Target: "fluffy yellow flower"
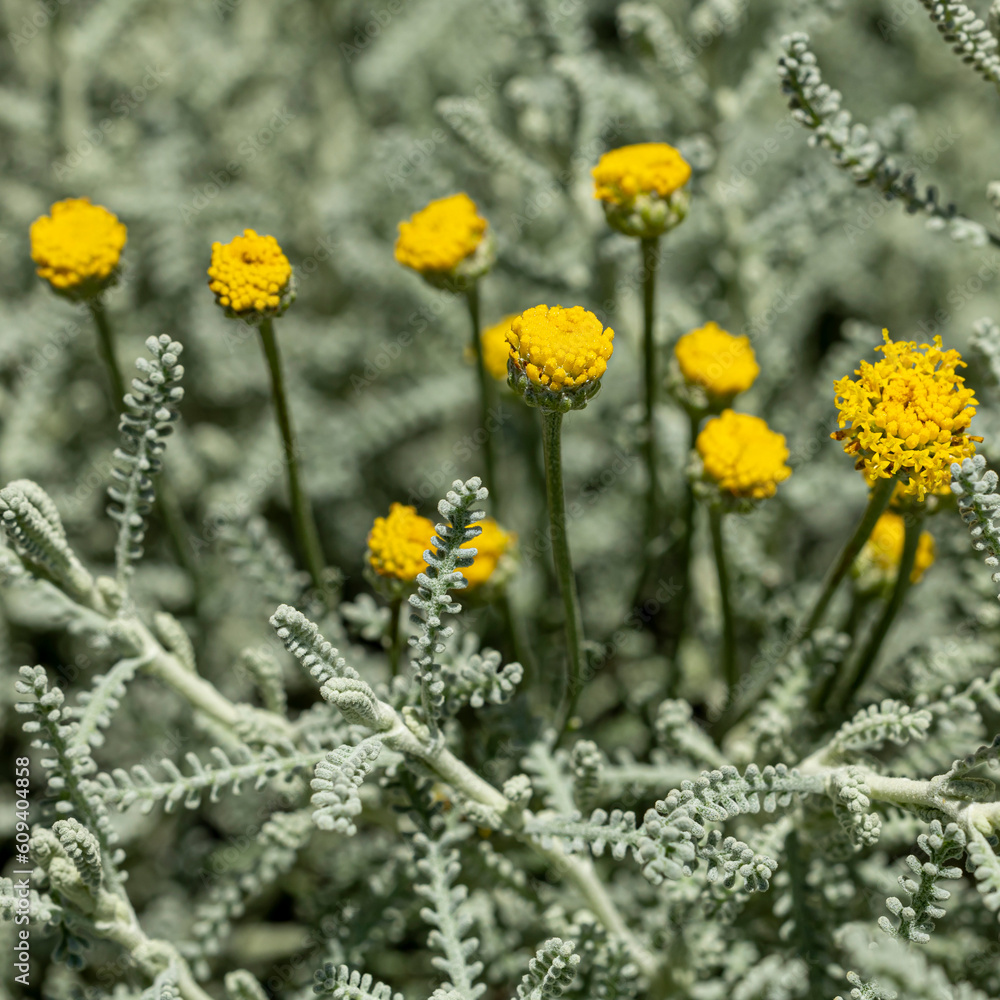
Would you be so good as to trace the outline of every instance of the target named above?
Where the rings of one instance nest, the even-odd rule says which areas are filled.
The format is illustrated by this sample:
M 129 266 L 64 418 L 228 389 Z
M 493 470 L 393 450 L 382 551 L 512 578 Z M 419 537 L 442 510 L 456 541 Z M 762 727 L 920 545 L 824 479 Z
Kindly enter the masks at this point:
M 53 203 L 48 216 L 41 216 L 30 227 L 31 256 L 36 265 L 39 276 L 48 281 L 55 291 L 74 299 L 83 299 L 91 297 L 114 280 L 114 273 L 127 238 L 126 228 L 111 211 L 101 206 L 92 204 L 88 198 L 72 198 Z
M 861 554 L 860 561 L 869 563 L 886 576 L 894 576 L 901 560 L 904 543 L 905 525 L 903 516 L 893 511 L 886 511 L 879 518 Z M 934 563 L 935 547 L 933 536 L 925 531 L 920 534 L 914 565 L 910 577 L 911 584 L 919 582 L 925 572 Z
M 736 497 L 759 499 L 773 496 L 777 485 L 791 475 L 791 470 L 785 463 L 789 455 L 784 435 L 771 430 L 762 418 L 726 409 L 720 416 L 709 420 L 696 439 L 696 449 L 702 460 L 705 474 L 717 483 L 720 489 Z
M 461 547 L 466 549 L 475 548 L 477 553 L 471 566 L 459 569 L 467 581 L 469 589 L 481 585 L 492 577 L 502 556 L 506 553 L 514 539 L 513 535 L 503 530 L 493 518 L 474 523 L 483 529 L 478 537 L 466 543 Z
M 275 239 L 271 235 L 261 236 L 251 229 L 245 229 L 242 236 L 237 236 L 228 244 L 213 242 L 211 264 L 208 270 L 210 290 L 216 295 L 218 303 L 230 313 L 242 316 L 251 314 L 276 315 L 290 302 L 286 295 L 291 284 L 292 267 Z
M 367 559 L 374 571 L 380 575 L 405 582 L 413 581 L 425 568 L 424 552 L 430 548 L 435 531 L 433 522 L 417 514 L 414 507 L 393 502 L 387 517 L 377 517 L 369 534 Z
M 883 330 L 884 343 L 875 349 L 883 352 L 883 358 L 874 364 L 862 361 L 855 380 L 848 376 L 834 382 L 840 429 L 831 436 L 844 442 L 844 452 L 857 455 L 857 468 L 863 470 L 868 484 L 900 473 L 908 480 L 898 492 L 905 496 L 914 496 L 921 502 L 928 493 L 944 495 L 950 493 L 951 465 L 975 454 L 975 442 L 983 439 L 966 434 L 977 403 L 973 390 L 964 387 L 964 378 L 956 373 L 957 366 L 965 367 L 957 350 L 942 351 L 941 337 L 934 337 L 934 346 L 910 341 L 894 343 Z
M 428 277 L 449 274 L 480 248 L 488 225 L 487 221 L 479 215 L 475 204 L 467 194 L 461 193 L 433 201 L 406 221 L 399 223 L 399 233 L 394 252 L 396 261 Z
M 712 321 L 686 334 L 679 339 L 674 350 L 681 372 L 688 383 L 702 386 L 711 397 L 730 398 L 749 389 L 754 382 L 760 370 L 748 337 L 731 335 Z
M 595 182 L 595 199 L 625 203 L 638 195 L 654 193 L 664 198 L 683 186 L 691 177 L 691 168 L 676 148 L 664 143 L 644 143 L 620 147 L 604 154 L 592 172 Z
M 592 172 L 595 183 L 595 197 L 602 202 L 609 225 L 626 235 L 647 238 L 654 238 L 674 227 L 685 218 L 689 197 L 683 189 L 691 175 L 691 168 L 675 148 L 665 143 L 645 143 L 621 147 L 604 154 Z
M 489 374 L 497 380 L 506 381 L 508 373 L 508 359 L 510 355 L 510 350 L 508 342 L 508 335 L 514 315 L 510 315 L 505 317 L 498 323 L 483 330 L 481 337 L 484 365 Z
M 554 391 L 573 389 L 598 381 L 605 372 L 613 349 L 614 330 L 604 328 L 596 316 L 580 306 L 565 309 L 560 306 L 550 307 L 543 304 L 529 309 L 513 319 L 507 336 L 510 357 L 533 385 Z

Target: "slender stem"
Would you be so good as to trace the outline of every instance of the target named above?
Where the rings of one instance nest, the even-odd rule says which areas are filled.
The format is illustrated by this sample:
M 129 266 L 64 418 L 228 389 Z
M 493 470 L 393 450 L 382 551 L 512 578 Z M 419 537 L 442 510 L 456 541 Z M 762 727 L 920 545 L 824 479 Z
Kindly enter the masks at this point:
M 648 552 L 660 533 L 660 495 L 658 473 L 658 452 L 655 433 L 655 414 L 658 383 L 654 334 L 655 295 L 659 237 L 641 239 L 643 311 L 644 399 L 645 404 L 644 425 L 644 446 L 648 476 L 646 503 L 645 539 Z
M 823 588 L 808 617 L 789 634 L 780 654 L 766 661 L 757 672 L 757 677 L 742 699 L 731 703 L 712 731 L 718 740 L 743 718 L 768 688 L 776 673 L 791 651 L 812 633 L 821 620 L 837 588 L 870 535 L 877 521 L 888 505 L 896 484 L 895 476 L 885 479 L 878 479 L 871 491 L 865 511 L 858 525 L 829 572 Z
M 311 505 L 301 486 L 298 459 L 298 449 L 292 427 L 281 361 L 271 318 L 267 317 L 260 323 L 260 332 L 263 349 L 270 370 L 273 400 L 284 448 L 288 483 L 294 528 L 298 545 L 315 587 L 323 594 L 326 590 L 323 574 L 324 563 Z
M 722 511 L 719 505 L 714 504 L 709 507 L 709 515 L 713 548 L 717 570 L 720 593 L 723 628 L 722 657 L 723 675 L 728 688 L 731 692 L 738 684 L 738 671 L 736 657 L 735 630 L 734 614 L 732 606 L 729 576 L 722 534 Z
M 391 673 L 393 677 L 398 676 L 401 647 L 401 641 L 400 622 L 403 599 L 402 595 L 397 595 L 391 600 L 390 611 L 389 638 L 390 639 L 389 654 Z
M 104 305 L 99 296 L 88 301 L 88 305 L 95 324 L 98 336 L 98 347 L 108 373 L 111 382 L 114 398 L 113 402 L 116 412 L 121 413 L 124 408 L 123 398 L 126 392 L 126 388 L 123 375 L 118 363 L 114 347 L 114 338 Z
M 486 481 L 498 519 L 502 509 L 499 483 L 496 473 L 496 461 L 493 437 L 491 429 L 491 414 L 495 407 L 495 388 L 492 378 L 485 368 L 483 348 L 480 331 L 480 318 L 478 284 L 474 282 L 467 287 L 466 295 L 471 321 L 471 334 L 473 350 L 475 355 L 479 389 L 480 424 L 485 435 L 483 444 Z
M 909 514 L 906 520 L 903 548 L 894 588 L 880 618 L 874 627 L 866 645 L 858 660 L 851 679 L 842 694 L 837 697 L 838 708 L 846 706 L 861 688 L 871 673 L 882 645 L 901 607 L 911 584 L 911 576 L 914 566 L 922 528 L 922 512 Z
M 691 583 L 690 570 L 696 508 L 693 485 L 689 477 L 685 476 L 685 488 L 682 521 L 682 535 L 680 539 L 679 566 L 680 588 L 672 618 L 672 635 L 668 637 L 668 653 L 672 661 L 667 684 L 667 697 L 675 697 L 681 677 L 678 654 L 687 626 L 688 609 Z M 693 451 L 698 433 L 700 417 L 689 410 L 689 453 Z
M 565 503 L 561 459 L 561 440 L 562 414 L 557 412 L 542 412 L 543 443 L 549 518 L 554 562 L 564 606 L 565 624 L 569 670 L 563 689 L 562 698 L 564 706 L 561 732 L 565 732 L 574 714 L 583 683 L 582 621 L 567 540 Z

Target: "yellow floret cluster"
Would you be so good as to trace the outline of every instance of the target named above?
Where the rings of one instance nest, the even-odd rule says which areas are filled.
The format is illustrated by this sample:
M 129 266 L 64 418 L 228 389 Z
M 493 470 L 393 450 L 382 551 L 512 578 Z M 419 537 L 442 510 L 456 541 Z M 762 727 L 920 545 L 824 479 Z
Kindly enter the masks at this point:
M 271 235 L 261 236 L 251 229 L 245 229 L 242 236 L 237 236 L 228 244 L 213 242 L 211 264 L 208 270 L 209 286 L 220 305 L 238 314 L 273 312 L 281 307 L 283 294 L 288 288 L 292 274 L 291 266 L 276 240 Z
M 466 543 L 461 547 L 466 549 L 473 548 L 478 551 L 471 566 L 462 568 L 460 571 L 465 578 L 470 589 L 485 583 L 492 577 L 502 556 L 506 553 L 513 541 L 513 535 L 503 530 L 493 518 L 474 523 L 483 530 L 478 537 Z
M 709 323 L 686 334 L 679 339 L 674 350 L 680 369 L 686 381 L 703 387 L 710 395 L 718 397 L 731 397 L 743 392 L 751 387 L 760 371 L 749 338 L 745 336 L 733 336 L 713 322 Z
M 900 563 L 904 546 L 905 524 L 903 516 L 893 511 L 886 511 L 880 516 L 862 552 L 862 559 L 868 560 L 886 575 L 894 574 Z M 920 534 L 914 565 L 910 577 L 911 583 L 917 583 L 935 560 L 935 546 L 933 536 L 925 531 Z
M 393 502 L 387 517 L 377 517 L 368 536 L 368 561 L 375 572 L 382 576 L 406 582 L 413 581 L 425 568 L 424 552 L 429 549 L 435 532 L 433 522 L 417 514 L 414 507 Z
M 580 306 L 565 309 L 560 306 L 537 305 L 514 318 L 507 336 L 511 358 L 534 384 L 556 391 L 575 388 L 597 380 L 605 373 L 613 348 L 614 330 L 604 327 L 596 316 Z
M 461 193 L 433 201 L 406 221 L 399 223 L 399 235 L 395 245 L 395 257 L 398 262 L 423 274 L 447 273 L 451 271 L 477 249 L 487 229 L 487 221 L 478 214 L 475 204 L 467 194 Z
M 509 314 L 496 324 L 485 329 L 481 335 L 484 365 L 488 373 L 495 379 L 505 381 L 508 374 L 508 360 L 510 353 L 508 338 L 514 316 Z
M 629 203 L 639 194 L 654 194 L 666 198 L 685 184 L 691 176 L 691 168 L 677 149 L 665 143 L 643 143 L 618 148 L 604 154 L 592 171 L 595 184 L 595 198 L 606 202 Z
M 785 480 L 792 472 L 785 463 L 789 455 L 784 435 L 771 430 L 762 418 L 726 409 L 719 417 L 709 420 L 696 439 L 696 449 L 702 460 L 705 474 L 717 483 L 721 490 L 741 498 L 763 499 L 774 495 L 777 484 Z
M 855 373 L 859 378 L 845 377 L 835 382 L 840 429 L 831 436 L 844 442 L 844 451 L 857 456 L 857 468 L 862 469 L 868 483 L 902 473 L 907 479 L 899 493 L 922 501 L 927 494 L 949 494 L 952 464 L 974 455 L 977 438 L 966 434 L 977 404 L 973 390 L 964 387 L 964 378 L 955 371 L 964 364 L 958 351 L 942 349 L 940 337 L 935 337 L 933 345 L 891 341 L 884 330 L 884 344 L 878 346 L 884 357 L 874 364 L 863 361 Z
M 38 218 L 30 227 L 31 257 L 37 265 L 37 273 L 60 292 L 97 291 L 112 275 L 119 262 L 127 237 L 126 228 L 113 213 L 101 206 L 92 204 L 88 198 L 70 198 L 52 204 L 49 215 Z

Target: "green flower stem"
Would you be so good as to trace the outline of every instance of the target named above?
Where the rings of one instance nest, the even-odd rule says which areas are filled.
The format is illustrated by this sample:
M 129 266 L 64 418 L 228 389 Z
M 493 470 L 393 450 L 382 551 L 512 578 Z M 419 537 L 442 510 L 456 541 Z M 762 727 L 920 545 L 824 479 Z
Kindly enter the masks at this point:
M 389 643 L 389 657 L 392 677 L 398 676 L 401 648 L 401 635 L 400 624 L 403 596 L 400 594 L 392 598 L 390 606 Z
M 835 697 L 837 707 L 846 707 L 861 688 L 871 673 L 883 643 L 903 603 L 911 584 L 911 576 L 915 563 L 923 522 L 922 512 L 909 514 L 906 520 L 903 548 L 894 588 L 858 660 L 853 675 L 843 692 Z
M 655 295 L 659 237 L 641 239 L 643 310 L 644 400 L 645 404 L 644 425 L 644 446 L 648 476 L 645 518 L 645 539 L 648 553 L 660 534 L 660 494 L 658 472 L 658 452 L 655 431 L 655 415 L 658 381 L 654 335 Z
M 113 332 L 110 325 L 105 307 L 100 297 L 96 296 L 88 301 L 88 306 L 94 321 L 98 336 L 98 344 L 100 353 L 106 367 L 112 386 L 114 397 L 114 404 L 116 411 L 120 413 L 124 407 L 123 398 L 127 390 L 125 385 L 124 378 L 115 353 Z
M 189 535 L 183 519 L 180 504 L 172 487 L 165 469 L 159 473 L 157 491 L 160 515 L 178 562 L 188 575 L 197 596 L 199 592 L 199 575 L 186 540 Z M 115 352 L 113 331 L 103 302 L 98 295 L 87 302 L 97 331 L 99 350 L 110 380 L 114 397 L 113 402 L 116 413 L 121 414 L 124 410 L 124 396 L 128 390 Z
M 723 629 L 722 654 L 722 666 L 723 676 L 729 691 L 734 690 L 738 682 L 738 672 L 736 656 L 735 629 L 734 615 L 731 600 L 731 590 L 722 532 L 722 521 L 723 513 L 720 505 L 714 504 L 709 507 L 709 516 L 713 548 L 717 570 L 720 594 Z
M 566 731 L 573 717 L 580 694 L 583 680 L 582 620 L 567 540 L 565 504 L 561 457 L 561 443 L 562 413 L 543 411 L 543 446 L 549 519 L 554 563 L 564 606 L 565 624 L 569 670 L 563 687 L 562 700 L 565 707 L 562 717 L 562 732 Z
M 793 649 L 811 634 L 820 622 L 838 587 L 871 534 L 878 519 L 888 506 L 897 481 L 895 477 L 878 479 L 870 492 L 868 503 L 860 522 L 829 572 L 823 588 L 806 620 L 788 636 L 783 652 L 764 666 L 755 682 L 740 700 L 733 702 L 720 718 L 713 731 L 718 740 L 743 718 L 767 689 L 779 668 Z
M 682 534 L 679 540 L 680 551 L 678 560 L 680 585 L 671 619 L 671 626 L 668 638 L 668 653 L 672 661 L 667 683 L 666 697 L 674 697 L 679 686 L 680 676 L 678 653 L 688 624 L 688 610 L 691 581 L 690 572 L 696 508 L 693 484 L 689 477 L 685 476 L 685 488 L 682 521 Z M 689 454 L 694 448 L 699 429 L 700 416 L 688 410 L 689 424 Z
M 311 506 L 301 486 L 298 458 L 298 449 L 292 427 L 281 361 L 271 318 L 266 316 L 260 323 L 260 332 L 263 349 L 270 371 L 274 405 L 284 448 L 288 483 L 295 535 L 301 553 L 313 583 L 317 590 L 325 594 L 326 586 L 323 576 L 324 563 L 317 530 Z
M 499 484 L 496 472 L 496 461 L 493 437 L 490 427 L 490 418 L 495 406 L 496 393 L 492 378 L 486 370 L 480 328 L 480 314 L 478 288 L 477 282 L 471 282 L 466 290 L 466 296 L 471 322 L 471 336 L 476 365 L 479 387 L 480 424 L 485 436 L 483 445 L 486 476 L 486 485 L 489 490 L 498 519 L 502 508 Z

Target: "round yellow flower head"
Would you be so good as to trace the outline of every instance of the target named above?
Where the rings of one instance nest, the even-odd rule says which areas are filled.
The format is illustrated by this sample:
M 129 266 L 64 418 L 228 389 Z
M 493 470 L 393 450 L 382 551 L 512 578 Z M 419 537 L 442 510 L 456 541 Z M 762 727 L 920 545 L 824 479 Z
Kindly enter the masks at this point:
M 213 242 L 211 264 L 208 270 L 209 287 L 229 316 L 252 321 L 261 317 L 281 315 L 294 299 L 291 265 L 275 239 L 271 235 L 261 236 L 251 229 L 245 229 L 242 236 L 237 236 L 228 244 Z
M 486 582 L 494 575 L 501 558 L 509 549 L 514 539 L 513 535 L 503 530 L 494 519 L 488 518 L 474 524 L 482 529 L 480 536 L 460 546 L 466 549 L 476 549 L 477 553 L 472 564 L 468 567 L 461 568 L 460 571 L 467 581 L 467 590 L 476 587 Z
M 745 336 L 733 336 L 712 321 L 682 336 L 675 345 L 674 352 L 683 379 L 687 385 L 702 388 L 712 402 L 728 401 L 751 387 L 760 371 L 749 338 Z
M 496 324 L 483 330 L 481 337 L 484 365 L 489 374 L 494 378 L 501 381 L 506 381 L 508 374 L 508 359 L 510 355 L 508 340 L 508 335 L 514 315 L 508 315 Z
M 830 436 L 843 441 L 845 453 L 857 455 L 856 468 L 863 470 L 869 486 L 879 479 L 901 474 L 906 481 L 899 493 L 923 501 L 927 494 L 944 495 L 950 493 L 951 465 L 975 454 L 975 442 L 983 439 L 966 434 L 977 403 L 973 390 L 964 387 L 964 378 L 956 373 L 957 366 L 965 367 L 957 350 L 943 351 L 940 337 L 934 337 L 934 345 L 890 341 L 887 331 L 883 331 L 884 343 L 875 349 L 883 352 L 883 358 L 874 364 L 862 361 L 855 380 L 848 376 L 834 382 L 840 429 Z
M 648 238 L 658 236 L 679 224 L 686 216 L 689 199 L 684 187 L 691 175 L 691 167 L 675 148 L 665 143 L 645 143 L 621 147 L 604 154 L 592 172 L 595 183 L 595 198 L 601 200 L 610 226 L 627 235 Z
M 904 543 L 905 525 L 903 516 L 893 511 L 886 511 L 880 517 L 863 549 L 858 561 L 861 570 L 872 569 L 882 578 L 894 579 L 902 557 Z M 935 546 L 933 536 L 925 530 L 920 536 L 914 564 L 910 577 L 910 582 L 916 584 L 935 560 Z
M 777 484 L 788 478 L 792 471 L 785 463 L 789 455 L 784 435 L 771 430 L 762 418 L 727 409 L 719 416 L 709 420 L 696 439 L 696 449 L 702 460 L 704 472 L 724 492 L 738 498 L 761 499 L 775 495 Z
M 116 280 L 120 256 L 127 239 L 126 228 L 111 211 L 84 198 L 66 199 L 52 204 L 49 215 L 35 219 L 30 228 L 31 257 L 37 266 L 37 272 L 58 293 L 76 301 L 91 298 Z
M 595 315 L 579 306 L 567 308 L 542 304 L 529 309 L 513 318 L 507 337 L 509 348 L 509 385 L 530 404 L 563 411 L 583 407 L 598 390 L 613 349 L 614 330 L 604 327 Z
M 393 502 L 387 517 L 377 517 L 367 539 L 368 548 L 367 559 L 373 570 L 381 576 L 405 582 L 413 581 L 425 568 L 424 552 L 430 548 L 435 529 L 433 522 L 417 514 L 414 507 Z
M 398 262 L 418 272 L 431 283 L 438 286 L 474 281 L 488 270 L 493 261 L 492 239 L 487 234 L 488 222 L 479 215 L 475 204 L 467 194 L 461 193 L 433 201 L 406 221 L 399 223 L 399 233 L 393 254 Z

